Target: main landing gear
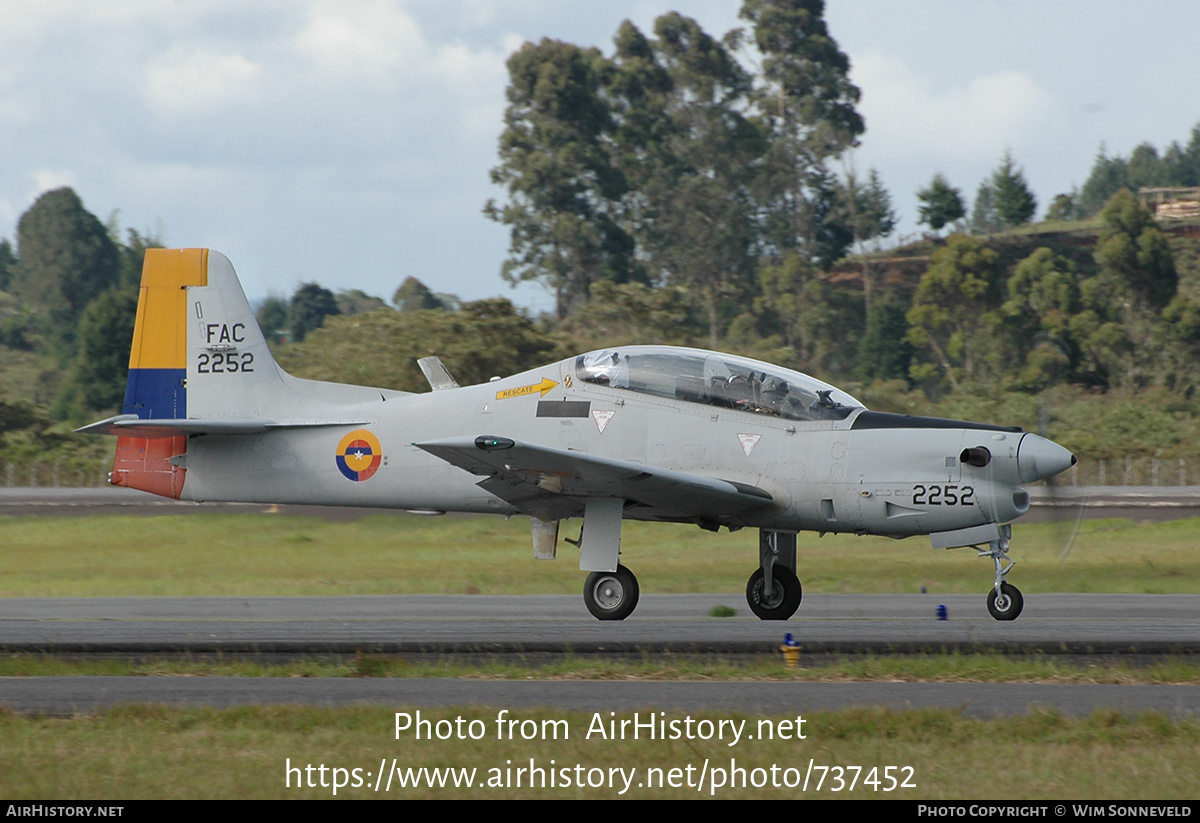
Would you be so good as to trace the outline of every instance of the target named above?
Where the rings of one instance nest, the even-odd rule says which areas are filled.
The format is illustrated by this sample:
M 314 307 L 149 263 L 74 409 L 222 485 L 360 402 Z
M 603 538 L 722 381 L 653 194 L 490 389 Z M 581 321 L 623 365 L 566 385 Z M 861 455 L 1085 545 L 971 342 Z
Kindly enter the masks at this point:
M 796 559 L 796 534 L 760 530 L 760 567 L 750 576 L 746 589 L 747 602 L 752 612 L 762 620 L 787 620 L 795 614 L 802 600 L 802 586 L 795 573 Z M 625 566 L 618 564 L 615 571 L 592 571 L 587 578 L 583 590 L 585 604 L 589 612 L 599 620 L 624 620 L 634 611 L 638 603 L 640 591 L 636 576 Z
M 762 620 L 787 620 L 797 611 L 802 599 L 802 586 L 796 575 L 796 534 L 760 530 L 760 568 L 750 576 L 746 589 L 747 602 L 752 612 Z

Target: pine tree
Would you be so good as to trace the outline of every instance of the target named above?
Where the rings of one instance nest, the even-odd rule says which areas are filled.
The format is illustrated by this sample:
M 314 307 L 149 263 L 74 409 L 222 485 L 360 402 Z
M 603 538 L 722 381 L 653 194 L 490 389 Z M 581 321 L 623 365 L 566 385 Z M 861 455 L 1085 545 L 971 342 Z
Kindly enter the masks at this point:
M 992 175 L 991 185 L 996 214 L 1002 227 L 1008 229 L 1028 223 L 1036 212 L 1036 200 L 1024 178 L 1023 171 L 1016 167 L 1010 152 L 1006 152 L 1001 164 Z
M 935 174 L 929 186 L 917 192 L 917 197 L 920 202 L 919 211 L 919 222 L 927 225 L 934 231 L 938 231 L 943 227 L 963 218 L 966 213 L 960 192 L 949 185 L 947 180 L 940 172 Z

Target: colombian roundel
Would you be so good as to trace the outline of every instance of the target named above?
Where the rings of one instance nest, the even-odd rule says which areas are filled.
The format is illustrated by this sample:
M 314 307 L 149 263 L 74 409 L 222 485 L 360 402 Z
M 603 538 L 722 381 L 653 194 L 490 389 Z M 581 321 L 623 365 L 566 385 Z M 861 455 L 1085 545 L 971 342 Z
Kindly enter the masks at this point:
M 382 451 L 380 442 L 376 436 L 367 430 L 355 430 L 343 437 L 338 446 L 336 457 L 337 466 L 343 475 L 353 481 L 365 481 L 374 475 L 382 463 Z

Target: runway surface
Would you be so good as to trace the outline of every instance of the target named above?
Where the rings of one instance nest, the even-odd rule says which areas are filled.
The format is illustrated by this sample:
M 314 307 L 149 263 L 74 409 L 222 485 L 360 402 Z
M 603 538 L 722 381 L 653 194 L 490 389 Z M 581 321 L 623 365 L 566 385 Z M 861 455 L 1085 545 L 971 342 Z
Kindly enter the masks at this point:
M 917 653 L 992 650 L 1014 653 L 1071 654 L 1200 654 L 1200 595 L 1062 594 L 1027 595 L 1024 613 L 1017 621 L 997 622 L 987 614 L 984 595 L 808 595 L 792 621 L 766 623 L 751 616 L 741 593 L 643 596 L 635 615 L 622 622 L 598 622 L 585 611 L 580 597 L 565 595 L 498 596 L 446 595 L 232 598 L 0 598 L 0 647 L 10 652 L 91 653 L 405 653 L 510 653 L 638 654 L 645 653 L 757 654 L 775 650 L 789 631 L 811 653 Z M 718 604 L 737 610 L 735 618 L 711 618 L 708 612 Z M 945 605 L 949 620 L 936 620 L 937 606 Z
M 1015 653 L 1145 656 L 1194 655 L 1200 650 L 1200 595 L 1029 595 L 1021 619 L 1001 624 L 987 616 L 981 595 L 813 595 L 805 599 L 798 617 L 784 623 L 765 623 L 751 617 L 709 618 L 706 611 L 716 604 L 739 606 L 739 594 L 645 596 L 635 616 L 619 624 L 590 619 L 576 597 L 411 596 L 308 598 L 136 598 L 0 600 L 0 645 L 9 653 L 225 654 L 229 655 L 351 653 L 461 655 L 466 662 L 479 653 L 538 657 L 568 652 L 575 655 L 776 654 L 785 632 L 792 632 L 806 656 L 992 650 Z M 1152 710 L 1179 716 L 1200 715 L 1200 686 L 1144 686 L 1056 684 L 895 683 L 594 682 L 399 679 L 171 677 L 0 677 L 0 704 L 21 712 L 71 713 L 131 702 L 224 706 L 248 703 L 295 703 L 330 705 L 547 707 L 591 711 L 651 708 L 696 711 L 703 709 L 769 713 L 865 706 L 958 708 L 972 717 L 1018 714 L 1039 707 L 1077 715 L 1108 707 L 1130 712 Z M 936 605 L 946 605 L 950 620 L 935 620 Z
M 758 682 L 477 681 L 464 679 L 157 677 L 43 677 L 35 678 L 0 678 L 0 705 L 19 712 L 64 714 L 93 712 L 104 707 L 132 703 L 224 707 L 249 704 L 299 704 L 320 706 L 377 705 L 394 712 L 408 707 L 437 708 L 481 706 L 509 709 L 515 717 L 522 707 L 595 712 L 648 710 L 764 714 L 798 714 L 855 707 L 882 707 L 898 711 L 919 708 L 954 708 L 971 717 L 1013 716 L 1037 710 L 1053 710 L 1065 715 L 1086 715 L 1101 709 L 1114 709 L 1131 714 L 1152 711 L 1182 718 L 1200 715 L 1200 687 L 1055 684 L 1015 684 L 870 682 L 834 683 Z

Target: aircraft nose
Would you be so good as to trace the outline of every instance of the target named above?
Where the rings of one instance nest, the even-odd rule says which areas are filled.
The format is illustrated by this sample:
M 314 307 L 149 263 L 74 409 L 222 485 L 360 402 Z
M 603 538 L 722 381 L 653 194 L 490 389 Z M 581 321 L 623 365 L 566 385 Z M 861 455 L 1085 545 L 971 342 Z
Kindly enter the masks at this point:
M 1026 434 L 1019 445 L 1017 458 L 1019 479 L 1026 483 L 1050 478 L 1071 467 L 1076 463 L 1076 457 L 1066 449 L 1053 441 L 1035 434 Z

